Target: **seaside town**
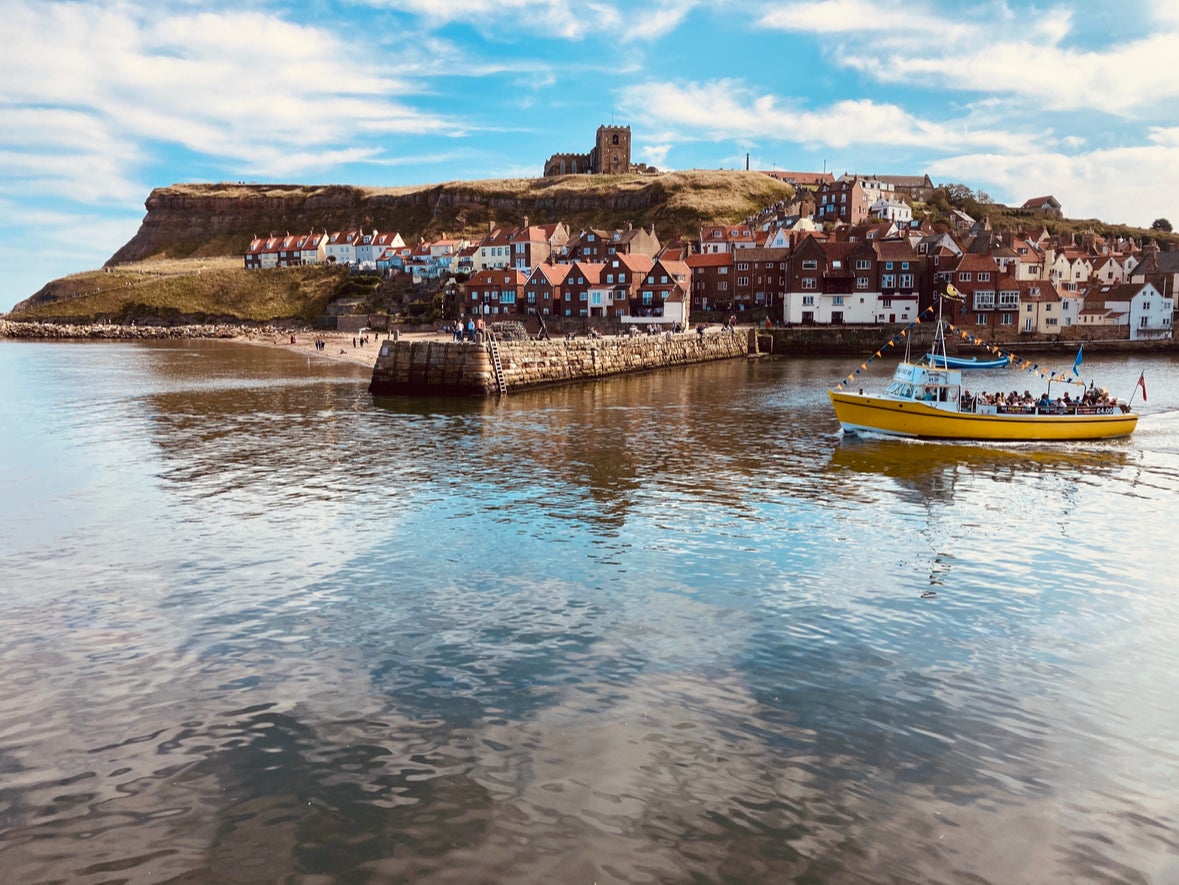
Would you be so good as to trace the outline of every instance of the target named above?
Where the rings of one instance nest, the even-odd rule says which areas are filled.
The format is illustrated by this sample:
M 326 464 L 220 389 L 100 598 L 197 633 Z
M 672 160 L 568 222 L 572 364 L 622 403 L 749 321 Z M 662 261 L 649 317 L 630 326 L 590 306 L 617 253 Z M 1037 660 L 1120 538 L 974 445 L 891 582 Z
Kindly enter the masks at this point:
M 446 318 L 522 319 L 528 316 L 613 319 L 615 323 L 660 329 L 687 326 L 702 317 L 733 317 L 737 322 L 829 326 L 910 322 L 949 285 L 959 296 L 946 304 L 947 320 L 979 338 L 1155 341 L 1172 339 L 1179 254 L 1130 237 L 1106 238 L 1091 230 L 1069 235 L 1051 235 L 1044 221 L 1063 217 L 1063 207 L 1051 194 L 1029 198 L 1018 209 L 1027 222 L 1022 230 L 992 230 L 989 218 L 950 208 L 947 223 L 935 224 L 914 214 L 937 190 L 928 175 L 833 174 L 774 170 L 766 173 L 795 187 L 795 200 L 770 205 L 738 224 L 708 225 L 661 242 L 654 228 L 574 229 L 561 221 L 537 224 L 525 217 L 518 227 L 491 226 L 479 239 L 453 236 L 407 244 L 400 233 L 361 228 L 253 238 L 244 253 L 245 268 L 255 270 L 304 264 L 340 265 L 444 292 Z M 630 127 L 602 127 L 589 154 L 554 154 L 545 164 L 544 175 L 655 172 L 629 162 Z

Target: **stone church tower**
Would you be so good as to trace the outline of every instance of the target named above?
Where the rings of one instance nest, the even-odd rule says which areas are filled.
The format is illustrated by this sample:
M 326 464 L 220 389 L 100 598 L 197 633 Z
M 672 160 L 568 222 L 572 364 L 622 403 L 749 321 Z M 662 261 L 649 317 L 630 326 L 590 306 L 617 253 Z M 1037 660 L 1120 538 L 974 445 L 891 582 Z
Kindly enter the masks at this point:
M 592 162 L 593 171 L 598 174 L 628 174 L 631 170 L 631 133 L 630 126 L 607 126 L 603 125 L 598 128 L 595 148 L 593 153 Z
M 591 151 L 583 154 L 569 153 L 554 154 L 546 161 L 543 173 L 545 177 L 573 174 L 614 174 L 623 175 L 636 173 L 655 174 L 659 170 L 646 164 L 633 165 L 631 161 L 631 126 L 602 125 L 598 127 L 595 145 Z

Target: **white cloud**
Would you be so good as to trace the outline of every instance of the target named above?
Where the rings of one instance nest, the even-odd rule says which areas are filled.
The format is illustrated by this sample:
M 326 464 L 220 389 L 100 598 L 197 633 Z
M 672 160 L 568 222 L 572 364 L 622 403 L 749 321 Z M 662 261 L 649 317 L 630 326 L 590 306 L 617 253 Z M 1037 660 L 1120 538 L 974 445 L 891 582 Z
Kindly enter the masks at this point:
M 504 38 L 524 32 L 569 40 L 581 40 L 593 35 L 612 34 L 624 44 L 660 38 L 678 28 L 692 10 L 703 5 L 703 0 L 658 0 L 638 6 L 600 0 L 449 0 L 445 4 L 434 0 L 367 0 L 365 5 L 407 13 L 419 17 L 421 27 L 435 30 L 453 23 L 461 23 L 489 36 Z
M 1028 154 L 971 154 L 940 159 L 929 166 L 928 173 L 938 181 L 964 181 L 989 192 L 997 199 L 1018 205 L 1030 197 L 1051 192 L 1062 204 L 1067 216 L 1077 218 L 1098 218 L 1106 222 L 1148 227 L 1154 218 L 1175 216 L 1174 194 L 1179 192 L 1179 129 L 1155 130 L 1153 144 L 1094 151 L 1077 155 L 1048 152 L 1035 152 Z M 1144 170 L 1172 170 L 1161 174 L 1144 174 Z
M 1031 148 L 1032 139 L 1004 130 L 969 129 L 964 120 L 943 123 L 914 116 L 899 106 L 865 99 L 839 101 L 821 109 L 809 109 L 792 100 L 769 94 L 756 94 L 741 81 L 725 80 L 704 83 L 646 82 L 623 90 L 622 110 L 651 130 L 664 133 L 658 138 L 683 140 L 720 139 L 746 140 L 752 143 L 778 140 L 813 146 L 843 148 L 855 145 L 886 147 L 916 147 L 938 153 L 960 150 L 967 145 L 1000 145 L 1018 150 Z
M 357 46 L 344 45 L 331 31 L 253 12 L 175 12 L 125 3 L 108 8 L 81 3 L 21 4 L 6 12 L 6 51 L 0 59 L 0 77 L 6 101 L 1 138 L 14 171 L 39 176 L 38 184 L 93 199 L 123 197 L 154 144 L 177 146 L 248 169 L 283 175 L 379 157 L 373 135 L 462 132 L 462 128 L 437 115 L 421 112 L 395 99 L 412 91 L 406 80 L 384 63 L 358 55 Z M 77 187 L 83 175 L 93 184 Z M 6 188 L 17 186 L 7 174 Z
M 696 7 L 701 5 L 700 0 L 671 0 L 671 2 L 658 3 L 634 12 L 625 21 L 621 33 L 622 42 L 629 43 L 654 40 L 676 30 L 685 19 Z
M 1179 96 L 1179 68 L 1171 62 L 1179 53 L 1179 14 L 1174 13 L 1174 4 L 1153 6 L 1155 24 L 1139 37 L 1090 48 L 1066 46 L 1075 26 L 1072 9 L 1064 6 L 1014 12 L 1003 2 L 965 8 L 958 4 L 903 3 L 898 0 L 819 0 L 777 8 L 760 19 L 762 27 L 842 39 L 839 44 L 828 46 L 830 63 L 863 73 L 882 83 L 977 92 L 1033 99 L 1048 109 L 1095 109 L 1111 114 L 1142 114 L 1158 107 L 1161 101 Z
M 640 155 L 643 157 L 643 161 L 658 168 L 663 169 L 666 163 L 666 159 L 673 146 L 670 142 L 661 144 L 645 145 L 640 148 Z
M 783 30 L 825 34 L 869 34 L 878 39 L 886 34 L 902 34 L 917 38 L 952 37 L 965 32 L 966 26 L 958 23 L 958 19 L 947 22 L 918 4 L 902 2 L 898 0 L 816 0 L 778 6 L 761 17 L 759 26 Z

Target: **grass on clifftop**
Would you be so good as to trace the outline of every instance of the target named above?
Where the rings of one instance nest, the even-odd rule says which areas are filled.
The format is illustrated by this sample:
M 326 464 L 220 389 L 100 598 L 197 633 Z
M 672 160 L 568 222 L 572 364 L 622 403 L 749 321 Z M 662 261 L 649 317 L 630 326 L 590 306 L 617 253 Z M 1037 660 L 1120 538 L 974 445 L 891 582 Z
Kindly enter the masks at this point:
M 109 317 L 124 320 L 153 316 L 169 319 L 231 319 L 254 323 L 294 317 L 308 322 L 323 313 L 330 298 L 348 274 L 344 270 L 319 266 L 247 271 L 240 264 L 240 259 L 202 259 L 187 261 L 145 262 L 132 268 L 79 273 L 51 283 L 58 300 L 37 304 L 35 297 L 20 305 L 7 317 L 13 321 L 46 320 L 92 321 Z

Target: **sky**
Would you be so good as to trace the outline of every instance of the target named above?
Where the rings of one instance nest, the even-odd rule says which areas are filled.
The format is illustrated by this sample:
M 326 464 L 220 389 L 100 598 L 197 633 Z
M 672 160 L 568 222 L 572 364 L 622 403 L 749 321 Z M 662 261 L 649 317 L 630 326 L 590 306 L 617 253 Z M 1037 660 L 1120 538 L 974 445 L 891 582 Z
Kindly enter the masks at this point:
M 750 3 L 725 0 L 177 0 L 0 0 L 0 263 L 0 309 L 8 309 L 52 279 L 102 265 L 139 227 L 151 189 L 181 182 L 241 181 L 398 186 L 471 179 L 537 177 L 552 152 L 589 153 L 599 124 L 630 125 L 633 159 L 665 170 L 745 168 L 857 174 L 929 174 L 935 183 L 960 182 L 1006 204 L 1052 193 L 1069 216 L 1145 226 L 1161 216 L 1179 222 L 1179 1 L 1036 3 L 1007 0 L 808 0 Z

